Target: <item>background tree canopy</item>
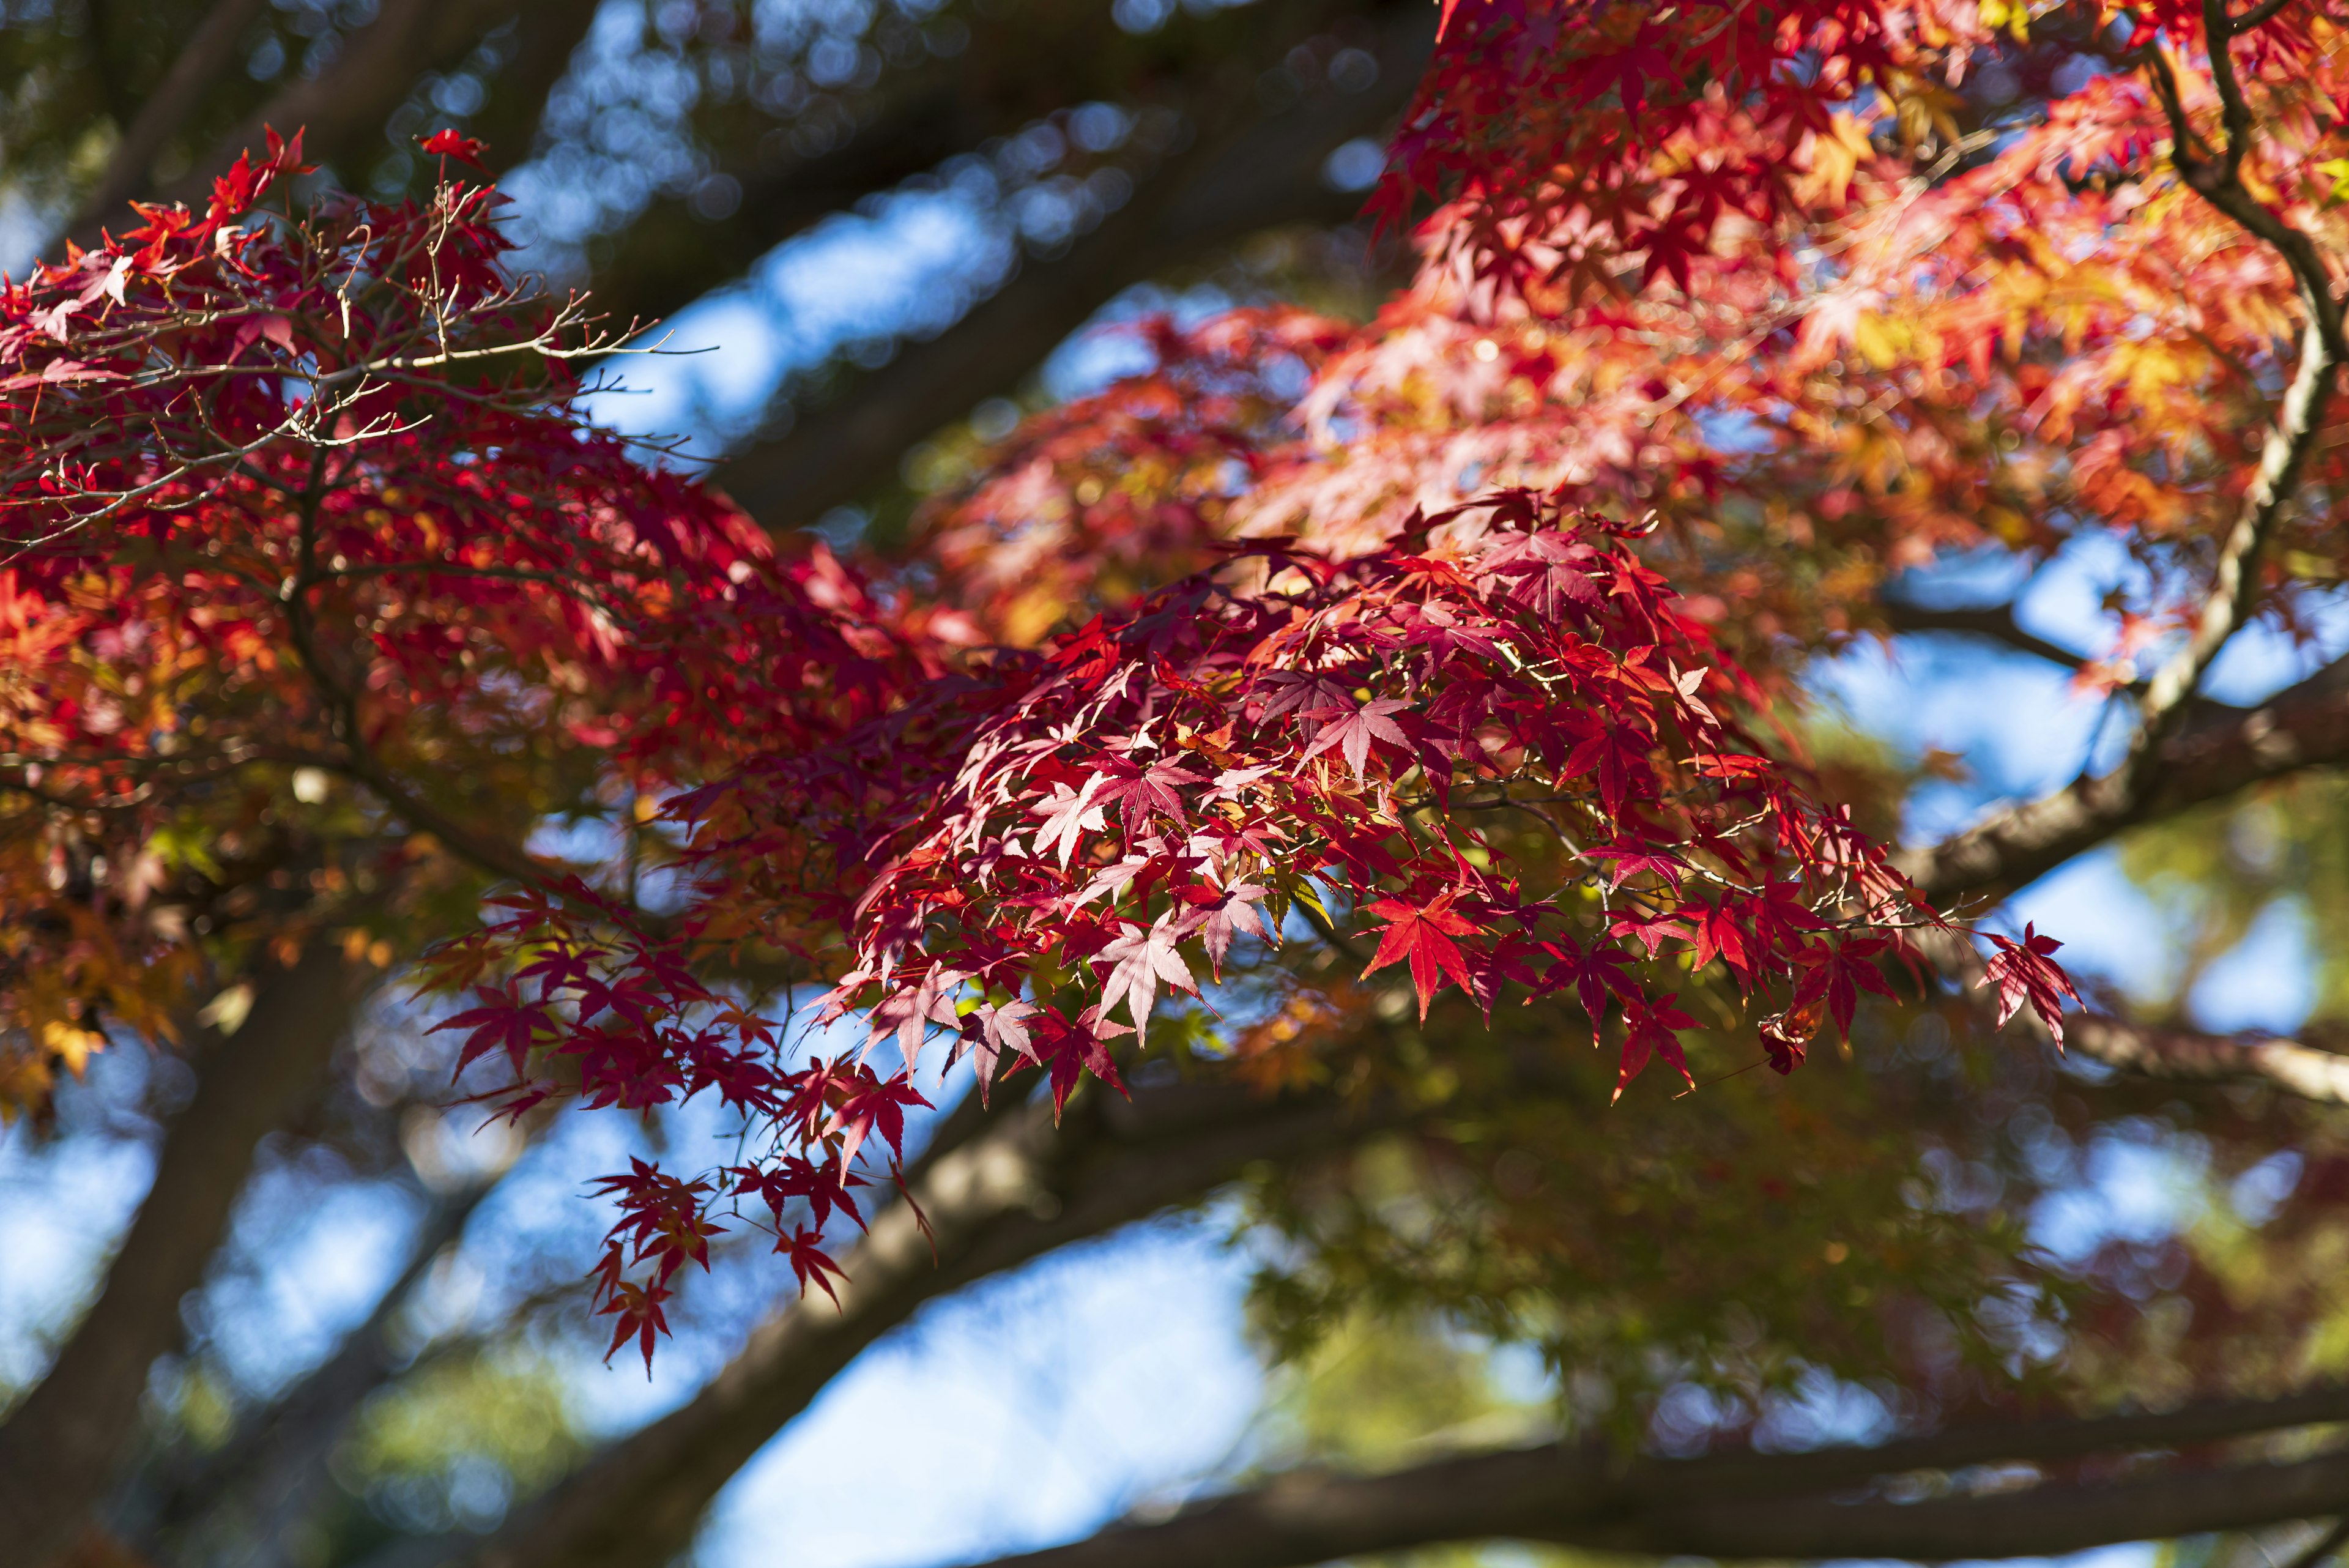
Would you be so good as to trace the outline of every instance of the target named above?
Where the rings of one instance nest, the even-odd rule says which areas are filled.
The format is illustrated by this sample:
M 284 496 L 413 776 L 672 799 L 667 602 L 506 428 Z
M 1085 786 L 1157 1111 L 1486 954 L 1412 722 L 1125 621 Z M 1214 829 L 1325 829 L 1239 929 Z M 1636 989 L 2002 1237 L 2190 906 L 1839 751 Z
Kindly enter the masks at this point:
M 2137 1541 L 2198 1559 L 2314 1565 L 2349 1540 L 2342 1220 L 2339 769 L 2349 749 L 2339 489 L 2349 21 L 2301 3 L 1291 4 L 299 4 L 7 3 L 0 202 L 18 275 L 0 298 L 0 1521 L 35 1564 L 639 1565 L 675 1560 L 1103 1564 L 2044 1556 Z

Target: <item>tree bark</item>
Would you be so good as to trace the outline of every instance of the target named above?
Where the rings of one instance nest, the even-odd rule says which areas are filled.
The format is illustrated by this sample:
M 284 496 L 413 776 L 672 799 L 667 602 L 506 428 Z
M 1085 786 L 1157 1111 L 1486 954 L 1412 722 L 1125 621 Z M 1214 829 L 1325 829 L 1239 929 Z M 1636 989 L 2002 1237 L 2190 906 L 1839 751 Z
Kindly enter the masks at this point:
M 150 1365 L 181 1337 L 181 1299 L 199 1285 L 224 1234 L 262 1137 L 285 1121 L 316 1091 L 331 1054 L 376 971 L 315 939 L 294 966 L 263 975 L 251 1013 L 231 1037 L 201 1039 L 197 1093 L 164 1137 L 152 1187 L 108 1272 L 101 1293 L 44 1378 L 0 1427 L 0 1524 L 12 1563 L 46 1564 L 69 1546 L 106 1489 L 133 1430 Z
M 2349 659 L 2344 658 L 2248 710 L 2206 704 L 2164 742 L 2146 794 L 2123 810 L 2104 811 L 2075 802 L 2071 787 L 2029 805 L 1998 813 L 1983 823 L 1940 844 L 1902 852 L 1894 860 L 1930 898 L 1943 903 L 1960 898 L 2002 897 L 2132 826 L 2228 797 L 2251 785 L 2292 773 L 2349 763 Z
M 244 1417 L 217 1449 L 199 1453 L 175 1450 L 176 1464 L 161 1464 L 127 1489 L 138 1516 L 116 1528 L 145 1557 L 159 1562 L 212 1561 L 222 1537 L 266 1543 L 246 1568 L 271 1568 L 284 1562 L 291 1528 L 316 1515 L 333 1487 L 328 1458 L 357 1407 L 401 1369 L 389 1331 L 395 1316 L 446 1248 L 459 1240 L 475 1207 L 496 1187 L 493 1180 L 429 1200 L 400 1272 L 363 1323 L 346 1336 L 336 1352 L 274 1402 Z
M 740 207 L 716 221 L 696 214 L 686 197 L 658 196 L 617 240 L 615 254 L 595 271 L 597 303 L 619 321 L 662 317 L 749 268 L 771 249 L 872 192 L 889 191 L 997 138 L 1086 100 L 1180 105 L 1206 99 L 1218 78 L 1260 71 L 1315 32 L 1361 14 L 1415 9 L 1408 0 L 1372 0 L 1359 7 L 1340 0 L 1269 0 L 1206 15 L 1180 12 L 1160 31 L 1138 39 L 1117 27 L 1108 9 L 1087 0 L 1045 0 L 1007 14 L 989 7 L 953 8 L 954 18 L 973 29 L 968 46 L 955 56 L 894 67 L 864 93 L 836 89 L 833 97 L 857 122 L 845 145 L 812 157 L 773 151 L 772 141 L 746 135 L 713 148 L 718 171 L 739 181 Z

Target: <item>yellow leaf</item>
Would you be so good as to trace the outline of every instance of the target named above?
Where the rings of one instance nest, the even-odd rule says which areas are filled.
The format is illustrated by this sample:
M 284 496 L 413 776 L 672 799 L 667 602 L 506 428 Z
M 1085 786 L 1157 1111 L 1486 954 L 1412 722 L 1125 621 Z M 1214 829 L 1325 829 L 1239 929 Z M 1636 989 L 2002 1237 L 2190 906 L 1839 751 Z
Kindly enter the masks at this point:
M 57 1019 L 52 1019 L 44 1025 L 42 1032 L 43 1045 L 78 1077 L 82 1075 L 88 1057 L 104 1048 L 105 1043 L 102 1035 Z
M 198 1022 L 217 1030 L 222 1036 L 233 1035 L 246 1019 L 254 1002 L 254 988 L 248 983 L 240 982 L 222 992 L 196 1014 Z
M 1890 367 L 1897 358 L 1897 348 L 1882 317 L 1864 313 L 1855 317 L 1851 329 L 1854 348 L 1874 368 L 1881 369 Z

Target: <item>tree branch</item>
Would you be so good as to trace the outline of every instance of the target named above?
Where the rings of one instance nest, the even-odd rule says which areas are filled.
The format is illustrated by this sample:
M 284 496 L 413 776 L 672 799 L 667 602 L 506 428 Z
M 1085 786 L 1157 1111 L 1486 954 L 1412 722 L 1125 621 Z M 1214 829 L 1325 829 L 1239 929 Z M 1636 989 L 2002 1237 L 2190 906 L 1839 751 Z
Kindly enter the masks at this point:
M 2153 1028 L 2085 1012 L 2065 1022 L 2065 1047 L 2108 1066 L 2146 1076 L 2178 1082 L 2261 1084 L 2318 1103 L 2349 1104 L 2349 1056 L 2274 1036 L 2228 1037 L 2182 1030 Z
M 2285 1568 L 2319 1568 L 2349 1542 L 2349 1516 L 2344 1516 L 2307 1547 L 2294 1556 Z
M 478 832 L 427 801 L 374 762 L 352 742 L 347 744 L 352 754 L 334 765 L 376 794 L 414 831 L 428 835 L 491 876 L 510 878 L 533 889 L 549 887 L 556 872 L 520 846 L 492 834 Z
M 1985 607 L 1936 607 L 1900 598 L 1888 598 L 1881 602 L 1886 623 L 1897 633 L 1953 633 L 1987 638 L 2017 651 L 2030 654 L 2068 669 L 2077 670 L 2089 661 L 2085 657 L 2028 631 L 2018 624 L 2012 603 Z
M 1257 119 L 1226 139 L 1206 141 L 1144 182 L 1133 200 L 1056 263 L 1027 262 L 1019 275 L 944 335 L 927 343 L 907 343 L 889 367 L 861 379 L 844 401 L 812 414 L 779 441 L 738 453 L 719 468 L 716 482 L 771 529 L 802 526 L 886 482 L 907 448 L 993 394 L 1011 390 L 1055 347 L 1129 285 L 1280 223 L 1341 223 L 1360 210 L 1360 197 L 1329 190 L 1319 178 L 1323 162 L 1333 148 L 1378 128 L 1403 104 L 1432 46 L 1433 17 L 1413 9 L 1389 16 L 1379 37 L 1379 84 L 1368 92 L 1324 95 L 1285 113 Z
M 2062 1050 L 2137 1076 L 2183 1083 L 2232 1083 L 2265 1086 L 2320 1104 L 2349 1104 L 2349 1056 L 2279 1036 L 2228 1035 L 2149 1025 L 2083 1010 L 2066 1019 Z M 1958 932 L 1923 932 L 1916 944 L 1935 967 L 1966 991 L 1982 986 L 1987 968 L 1970 940 Z M 2023 1008 L 2010 1020 L 2010 1025 L 2052 1046 L 2054 1038 L 2033 1011 Z
M 349 1333 L 335 1353 L 273 1403 L 246 1416 L 219 1447 L 182 1459 L 134 1489 L 128 1511 L 137 1519 L 132 1532 L 148 1556 L 161 1559 L 160 1542 L 173 1542 L 172 1560 L 196 1560 L 203 1553 L 189 1551 L 189 1539 L 225 1513 L 238 1535 L 275 1544 L 295 1537 L 294 1527 L 315 1513 L 318 1499 L 333 1484 L 328 1464 L 336 1440 L 358 1406 L 398 1370 L 390 1324 L 445 1249 L 459 1240 L 472 1213 L 497 1184 L 485 1179 L 430 1200 L 407 1251 L 407 1262 L 362 1324 Z
M 1214 83 L 1247 63 L 1247 78 L 1332 23 L 1414 9 L 1407 1 L 1269 0 L 1204 15 L 1179 11 L 1164 27 L 1140 38 L 1120 30 L 1106 9 L 1090 5 L 1034 7 L 1002 14 L 990 6 L 954 7 L 951 14 L 972 28 L 970 43 L 955 57 L 890 67 L 871 89 L 834 88 L 833 98 L 856 124 L 845 145 L 812 157 L 779 151 L 776 132 L 711 150 L 740 187 L 740 205 L 730 217 L 714 221 L 695 213 L 686 196 L 660 196 L 619 236 L 615 255 L 595 268 L 594 296 L 615 320 L 663 318 L 750 267 L 771 249 L 871 193 L 891 190 L 1027 123 L 1089 99 L 1107 99 L 1134 109 L 1137 83 L 1148 102 L 1176 105 L 1212 99 Z
M 2344 658 L 2248 710 L 2202 703 L 2169 735 L 2149 770 L 2148 790 L 2124 809 L 2100 809 L 2076 784 L 2025 806 L 2011 808 L 1941 843 L 1901 852 L 1894 861 L 1934 901 L 2002 897 L 2130 826 L 2230 795 L 2261 782 L 2311 768 L 2349 763 L 2349 659 Z
M 217 143 L 210 154 L 165 188 L 162 198 L 198 205 L 209 191 L 212 179 L 246 149 L 261 146 L 265 128 L 305 130 L 305 151 L 324 161 L 345 165 L 367 153 L 389 151 L 383 138 L 387 120 L 410 94 L 422 72 L 458 61 L 500 23 L 517 19 L 525 36 L 522 61 L 541 76 L 550 61 L 559 68 L 592 22 L 595 8 L 561 0 L 384 0 L 375 19 L 347 36 L 339 57 L 316 77 L 294 80 Z M 525 84 L 542 96 L 554 77 Z
M 2250 1463 L 2102 1482 L 2045 1482 L 2029 1490 L 1903 1502 L 1834 1496 L 1894 1475 L 2168 1449 L 2349 1419 L 2349 1391 L 2334 1386 L 2275 1400 L 2206 1406 L 2171 1413 L 2019 1422 L 1887 1443 L 1792 1454 L 1731 1453 L 1688 1459 L 1624 1459 L 1598 1445 L 1557 1444 L 1451 1459 L 1375 1478 L 1294 1471 L 1247 1492 L 1206 1501 L 1155 1524 L 1119 1524 L 1086 1541 L 998 1560 L 991 1568 L 1285 1568 L 1362 1553 L 1482 1539 L 1512 1538 L 1651 1555 L 1694 1554 L 1724 1559 L 1901 1557 L 1927 1560 L 2045 1554 L 2121 1542 L 2282 1522 L 2337 1510 L 2349 1457 L 2337 1452 L 2299 1464 Z
M 2243 13 L 2229 18 L 2227 30 L 2229 36 L 2237 36 L 2261 26 L 2279 14 L 2292 0 L 2261 0 Z
M 150 1189 L 109 1271 L 103 1291 L 42 1381 L 0 1426 L 0 1522 L 14 1562 L 43 1565 L 65 1551 L 104 1491 L 136 1424 L 149 1366 L 180 1338 L 180 1300 L 199 1284 L 223 1234 L 262 1137 L 283 1123 L 312 1093 L 376 971 L 344 956 L 338 945 L 316 938 L 291 968 L 263 976 L 253 1010 L 233 1037 L 201 1039 L 197 1093 L 166 1135 Z

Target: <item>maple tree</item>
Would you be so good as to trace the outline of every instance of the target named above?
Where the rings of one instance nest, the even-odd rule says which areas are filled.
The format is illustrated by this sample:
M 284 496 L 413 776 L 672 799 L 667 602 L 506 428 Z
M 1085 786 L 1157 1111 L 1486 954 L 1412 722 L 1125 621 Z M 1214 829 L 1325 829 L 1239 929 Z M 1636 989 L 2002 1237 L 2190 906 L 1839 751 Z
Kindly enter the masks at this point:
M 470 1099 L 527 1128 L 566 1103 L 646 1116 L 709 1102 L 738 1129 L 726 1161 L 636 1158 L 595 1182 L 615 1219 L 589 1275 L 600 1349 L 654 1362 L 727 1245 L 771 1241 L 801 1298 L 705 1397 L 585 1468 L 481 1548 L 505 1562 L 624 1562 L 677 1547 L 698 1503 L 864 1343 L 935 1291 L 1273 1164 L 1252 1212 L 1292 1253 L 1263 1287 L 1267 1334 L 1303 1343 L 1363 1300 L 1406 1303 L 1599 1364 L 1619 1441 L 1661 1440 L 1675 1386 L 1728 1400 L 1697 1452 L 1619 1454 L 1594 1435 L 1364 1477 L 1291 1477 L 1036 1560 L 1290 1562 L 1490 1535 L 1663 1554 L 1950 1557 L 2290 1523 L 2336 1506 L 2340 1457 L 2215 1448 L 2342 1417 L 2300 1275 L 2261 1295 L 2219 1262 L 2178 1265 L 2209 1315 L 2188 1347 L 2127 1306 L 2136 1261 L 2054 1267 L 1995 1199 L 1901 1198 L 1924 1174 L 1997 1161 L 2021 1192 L 2057 1180 L 2000 1139 L 2023 1111 L 2087 1130 L 2180 1080 L 2258 1086 L 2194 1124 L 2246 1162 L 2349 1084 L 2323 1044 L 2206 1036 L 2082 1001 L 2050 934 L 1971 923 L 1988 904 L 2116 835 L 2340 762 L 2348 731 L 2331 670 L 2242 710 L 2204 691 L 2220 654 L 2261 619 L 2313 641 L 2341 554 L 2332 525 L 2349 23 L 2313 5 L 1457 3 L 1372 203 L 1417 246 L 1415 278 L 1360 325 L 1276 305 L 1143 328 L 1154 368 L 1030 419 L 926 499 L 895 555 L 771 539 L 722 495 L 584 420 L 580 367 L 617 350 L 585 305 L 511 275 L 478 141 L 447 130 L 419 143 L 443 176 L 423 202 L 290 202 L 300 138 L 233 166 L 202 210 L 155 205 L 2 297 L 9 929 L 4 1103 L 37 1119 L 112 1033 L 257 1061 L 396 969 Z M 2044 654 L 2009 612 L 1938 611 L 1904 590 L 1967 552 L 2037 566 L 2090 536 L 2117 540 L 2147 580 L 2075 675 L 2126 730 L 2078 778 L 1924 846 L 1898 846 L 1900 779 L 1818 755 L 1803 693 L 1816 661 L 1871 630 L 1983 631 Z M 115 1291 L 0 1429 L 0 1489 L 43 1557 L 72 1542 L 129 1426 L 171 1312 Z M 1911 1431 L 1806 1454 L 1743 1446 L 1804 1371 L 1899 1388 Z M 1963 1031 L 1964 1096 L 1921 1057 L 1854 1067 L 1876 1013 Z M 1377 1199 L 1365 1143 L 1403 1130 L 1447 1218 L 1432 1235 Z M 1904 1501 L 1899 1476 L 2033 1464 L 2035 1486 Z M 928 1054 L 971 1066 L 969 1101 L 926 1121 Z M 606 851 L 561 857 L 533 836 L 552 820 L 605 824 Z M 1866 1239 L 1775 1248 L 1810 1205 Z M 2135 1075 L 2077 1093 L 2043 1046 Z M 1623 1257 L 1645 1202 L 1685 1234 Z M 2170 1469 L 2115 1479 L 2098 1462 L 2183 1449 Z M 2174 1409 L 2012 1418 L 2136 1397 Z M 2321 1224 L 2330 1192 L 2310 1184 L 2291 1222 Z M 1637 1133 L 1564 1113 L 1618 1102 Z M 1048 1168 L 1076 1201 L 1030 1201 Z

